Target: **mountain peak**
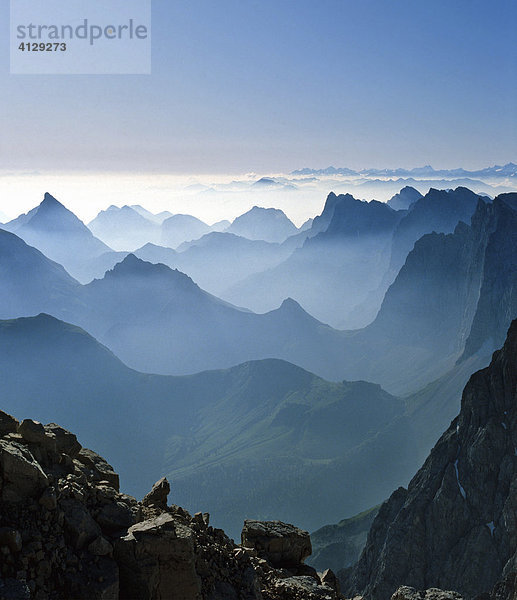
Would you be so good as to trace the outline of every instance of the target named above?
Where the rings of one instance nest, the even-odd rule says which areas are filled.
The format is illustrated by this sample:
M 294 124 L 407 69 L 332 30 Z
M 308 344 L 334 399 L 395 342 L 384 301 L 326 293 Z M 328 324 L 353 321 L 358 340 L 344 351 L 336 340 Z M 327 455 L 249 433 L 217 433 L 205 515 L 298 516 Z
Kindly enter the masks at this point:
M 155 277 L 160 278 L 166 281 L 182 282 L 184 285 L 198 287 L 189 276 L 176 269 L 172 269 L 165 264 L 148 262 L 139 258 L 130 252 L 122 261 L 118 263 L 109 271 L 105 275 L 104 279 L 110 279 L 120 277 L 132 276 L 141 277 Z
M 138 258 L 134 253 L 129 253 L 122 261 L 116 264 L 110 272 L 111 273 L 119 275 L 136 274 L 145 274 L 151 272 L 153 268 L 159 266 Z
M 291 311 L 295 310 L 305 312 L 301 305 L 295 300 L 290 297 L 286 297 L 288 298 L 284 299 L 280 307 L 278 307 L 282 310 L 287 310 Z
M 57 207 L 61 208 L 65 208 L 63 204 L 59 202 L 56 198 L 49 193 L 45 192 L 43 200 L 40 204 L 40 208 L 53 207 L 51 208 Z
M 267 314 L 280 316 L 284 320 L 289 317 L 297 319 L 305 319 L 315 324 L 321 323 L 303 308 L 297 301 L 290 297 L 285 298 L 279 308 L 271 311 Z

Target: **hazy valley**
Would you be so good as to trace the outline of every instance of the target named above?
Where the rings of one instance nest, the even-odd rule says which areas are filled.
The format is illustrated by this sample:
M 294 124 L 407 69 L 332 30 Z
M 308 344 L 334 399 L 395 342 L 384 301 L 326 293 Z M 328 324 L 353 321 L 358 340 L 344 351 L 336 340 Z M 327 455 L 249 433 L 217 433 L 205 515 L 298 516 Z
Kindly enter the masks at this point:
M 421 190 L 406 186 L 386 202 L 358 200 L 349 194 L 328 193 L 321 213 L 297 228 L 281 210 L 255 207 L 233 220 L 209 225 L 190 215 L 155 214 L 138 205 L 108 208 L 86 225 L 48 192 L 37 207 L 0 227 L 0 374 L 4 412 L 64 426 L 113 463 L 125 490 L 140 499 L 162 475 L 171 482 L 173 502 L 191 511 L 210 511 L 212 521 L 236 539 L 245 519 L 285 521 L 313 532 L 314 557 L 307 562 L 322 570 L 326 560 L 339 574 L 345 593 L 385 600 L 402 584 L 424 588 L 432 583 L 469 594 L 494 587 L 514 549 L 507 537 L 493 539 L 505 549 L 492 552 L 464 532 L 487 521 L 497 530 L 513 475 L 513 459 L 505 459 L 505 480 L 489 514 L 474 506 L 463 512 L 446 550 L 430 539 L 425 575 L 401 566 L 398 548 L 385 531 L 398 526 L 405 537 L 416 535 L 400 512 L 404 506 L 427 511 L 428 480 L 437 488 L 436 472 L 419 471 L 407 491 L 391 493 L 409 482 L 460 408 L 462 390 L 472 374 L 490 363 L 492 353 L 504 344 L 508 328 L 517 314 L 517 193 L 503 193 L 492 199 L 466 188 Z M 512 336 L 506 347 L 489 369 L 492 391 L 480 391 L 471 380 L 461 410 L 477 411 L 476 394 L 499 406 L 498 393 L 510 399 L 515 365 Z M 468 469 L 460 447 L 453 470 L 443 437 L 424 465 L 439 459 L 448 502 L 458 503 L 476 493 L 467 474 L 455 494 L 448 479 Z M 490 555 L 491 566 L 482 578 L 467 569 L 462 575 L 439 563 L 440 552 L 459 552 L 459 561 Z M 386 535 L 386 550 L 378 546 Z

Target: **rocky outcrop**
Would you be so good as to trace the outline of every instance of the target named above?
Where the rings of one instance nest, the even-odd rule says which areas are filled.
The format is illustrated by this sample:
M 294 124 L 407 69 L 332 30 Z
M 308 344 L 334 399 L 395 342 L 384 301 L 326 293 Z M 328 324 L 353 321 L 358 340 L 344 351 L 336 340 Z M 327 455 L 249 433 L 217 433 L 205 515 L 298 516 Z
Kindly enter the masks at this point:
M 269 561 L 272 565 L 280 567 L 295 567 L 303 562 L 312 552 L 311 542 L 309 533 L 291 525 L 278 521 L 266 521 L 246 520 L 241 535 L 242 546 L 254 548 L 259 556 Z
M 391 598 L 391 600 L 463 600 L 462 596 L 458 593 L 453 591 L 446 591 L 435 588 L 433 588 L 423 591 L 416 590 L 410 587 L 402 586 L 395 592 Z
M 247 522 L 243 536 L 247 547 L 238 546 L 220 530 L 210 526 L 208 513 L 190 514 L 178 506 L 166 504 L 170 486 L 165 477 L 159 480 L 141 502 L 120 492 L 118 476 L 106 460 L 91 450 L 82 448 L 76 436 L 55 424 L 44 425 L 29 419 L 20 422 L 0 410 L 0 600 L 46 599 L 109 600 L 314 600 L 318 599 L 335 600 L 341 598 L 335 575 L 329 570 L 320 575 L 302 562 L 310 552 L 310 539 L 308 534 L 291 525 L 279 523 Z M 261 532 L 260 543 L 254 533 Z
M 423 466 L 410 483 L 407 490 L 401 488 L 382 506 L 370 530 L 366 546 L 357 565 L 351 571 L 340 573 L 347 595 L 361 594 L 368 600 L 386 600 L 402 584 L 420 589 L 437 588 L 455 590 L 468 598 L 484 594 L 487 598 L 496 583 L 495 598 L 514 598 L 498 588 L 507 588 L 517 563 L 517 320 L 511 325 L 504 348 L 494 354 L 490 366 L 474 374 L 464 390 L 460 414 L 440 439 Z

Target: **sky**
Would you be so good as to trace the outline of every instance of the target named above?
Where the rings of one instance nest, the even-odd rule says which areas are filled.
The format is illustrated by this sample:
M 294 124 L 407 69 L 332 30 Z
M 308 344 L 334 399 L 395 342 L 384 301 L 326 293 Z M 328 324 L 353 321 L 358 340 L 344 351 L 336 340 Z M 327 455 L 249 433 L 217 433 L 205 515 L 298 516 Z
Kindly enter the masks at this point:
M 474 0 L 391 0 L 261 0 L 152 0 L 152 75 L 10 75 L 8 49 L 8 3 L 3 1 L 0 15 L 3 29 L 0 59 L 1 164 L 3 169 L 58 172 L 89 171 L 124 171 L 182 173 L 286 172 L 306 166 L 392 167 L 430 164 L 434 166 L 476 168 L 509 161 L 517 157 L 517 47 L 514 28 L 517 21 L 517 3 L 513 0 L 482 1 Z

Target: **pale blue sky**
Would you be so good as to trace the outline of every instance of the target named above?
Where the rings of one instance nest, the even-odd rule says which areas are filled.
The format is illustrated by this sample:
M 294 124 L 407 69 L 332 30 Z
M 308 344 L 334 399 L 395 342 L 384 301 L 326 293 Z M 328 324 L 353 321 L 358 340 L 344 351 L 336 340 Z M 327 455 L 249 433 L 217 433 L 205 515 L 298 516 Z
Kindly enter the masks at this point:
M 430 164 L 434 166 L 475 168 L 517 159 L 517 44 L 515 40 L 516 0 L 405 0 L 260 0 L 153 0 L 153 73 L 149 76 L 37 76 L 9 75 L 8 37 L 9 17 L 7 1 L 1 7 L 2 36 L 0 62 L 0 112 L 2 120 L 0 155 L 3 169 L 54 170 L 128 170 L 194 173 L 280 172 L 307 166 L 391 167 Z

